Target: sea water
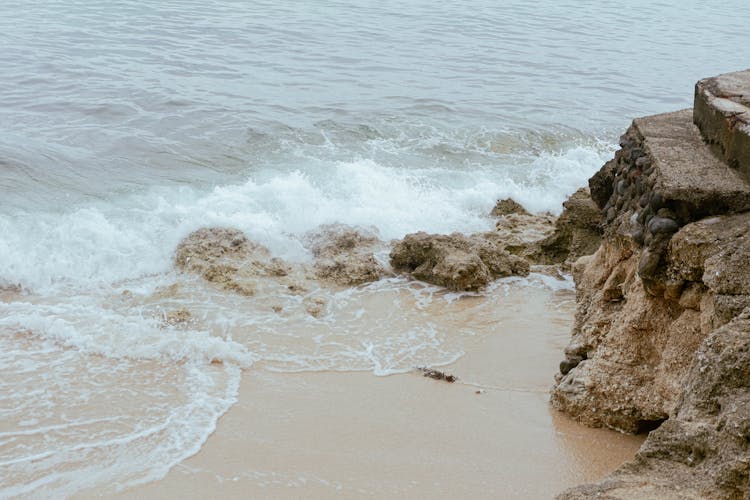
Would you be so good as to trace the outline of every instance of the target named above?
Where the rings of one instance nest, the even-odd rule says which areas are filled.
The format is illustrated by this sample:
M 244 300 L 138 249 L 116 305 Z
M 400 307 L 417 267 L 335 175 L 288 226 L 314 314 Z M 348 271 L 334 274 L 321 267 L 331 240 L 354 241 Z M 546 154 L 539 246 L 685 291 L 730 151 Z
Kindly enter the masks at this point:
M 337 223 L 368 227 L 386 241 L 417 231 L 469 233 L 493 228 L 488 213 L 497 199 L 511 196 L 532 212 L 553 212 L 610 157 L 631 117 L 690 107 L 693 82 L 702 77 L 744 68 L 748 16 L 745 2 L 661 2 L 390 2 L 96 1 L 5 1 L 0 4 L 0 496 L 65 496 L 93 487 L 105 493 L 160 478 L 175 464 L 195 453 L 236 398 L 241 370 L 363 370 L 385 375 L 456 360 L 468 338 L 487 333 L 496 296 L 513 292 L 503 281 L 483 292 L 484 308 L 462 316 L 457 295 L 397 276 L 352 289 L 318 288 L 304 292 L 247 298 L 223 292 L 173 269 L 174 248 L 189 232 L 204 226 L 234 226 L 281 258 L 301 263 L 311 258 L 303 235 L 322 224 Z M 512 286 L 571 287 L 571 282 L 534 275 Z M 319 297 L 326 306 L 318 319 L 304 312 L 302 300 Z M 165 321 L 170 312 L 189 309 L 192 321 L 177 325 Z

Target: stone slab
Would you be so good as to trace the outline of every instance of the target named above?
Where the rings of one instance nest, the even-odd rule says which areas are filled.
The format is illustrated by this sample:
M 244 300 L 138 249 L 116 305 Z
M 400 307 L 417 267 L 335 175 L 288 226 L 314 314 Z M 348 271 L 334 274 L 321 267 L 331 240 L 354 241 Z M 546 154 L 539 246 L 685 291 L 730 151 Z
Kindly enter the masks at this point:
M 666 201 L 674 201 L 683 203 L 704 215 L 750 210 L 750 186 L 743 175 L 736 169 L 731 168 L 717 157 L 703 140 L 700 131 L 693 123 L 691 109 L 639 118 L 633 120 L 633 126 L 642 139 L 644 148 L 651 158 L 655 171 L 652 177 L 655 183 L 653 189 L 661 194 Z
M 717 156 L 741 173 L 745 179 L 750 180 L 750 69 L 742 71 L 725 74 L 701 80 L 696 83 L 694 105 L 693 120 L 700 130 L 705 140 Z

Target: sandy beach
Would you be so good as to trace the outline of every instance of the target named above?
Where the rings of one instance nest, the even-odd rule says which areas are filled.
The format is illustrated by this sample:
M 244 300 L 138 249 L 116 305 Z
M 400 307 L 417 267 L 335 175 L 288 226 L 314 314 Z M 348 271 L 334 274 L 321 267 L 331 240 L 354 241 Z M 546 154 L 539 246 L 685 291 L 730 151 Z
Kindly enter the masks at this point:
M 440 368 L 461 378 L 454 384 L 423 377 L 419 372 L 382 377 L 360 372 L 277 373 L 253 368 L 243 374 L 238 402 L 220 419 L 216 430 L 197 454 L 173 468 L 165 479 L 121 492 L 122 498 L 345 498 L 364 497 L 389 498 L 549 498 L 566 487 L 602 477 L 634 454 L 643 438 L 600 429 L 583 428 L 549 406 L 548 392 L 555 366 L 568 335 L 573 309 L 573 292 L 519 286 L 506 299 L 502 320 L 466 347 L 466 354 L 452 365 Z M 81 499 L 97 492 L 82 492 Z M 478 299 L 466 298 L 467 306 Z

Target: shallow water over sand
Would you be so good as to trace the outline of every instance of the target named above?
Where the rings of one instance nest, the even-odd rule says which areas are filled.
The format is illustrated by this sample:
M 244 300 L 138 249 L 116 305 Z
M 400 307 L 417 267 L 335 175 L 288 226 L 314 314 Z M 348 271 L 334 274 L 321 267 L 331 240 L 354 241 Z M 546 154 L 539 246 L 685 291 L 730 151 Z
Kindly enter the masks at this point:
M 511 285 L 509 294 L 463 299 L 450 311 L 464 326 L 482 329 L 462 343 L 466 355 L 442 369 L 461 378 L 454 384 L 429 379 L 416 372 L 378 378 L 366 373 L 274 373 L 252 370 L 244 373 L 238 402 L 220 421 L 219 426 L 200 453 L 173 469 L 165 480 L 126 492 L 123 496 L 143 498 L 224 496 L 229 497 L 388 498 L 463 497 L 494 498 L 548 498 L 569 486 L 601 477 L 633 455 L 643 438 L 579 426 L 548 406 L 549 367 L 557 362 L 560 350 L 567 342 L 573 304 L 572 291 Z M 493 303 L 492 314 L 482 307 L 486 301 Z
M 457 294 L 397 277 L 354 289 L 321 288 L 302 295 L 270 291 L 253 298 L 229 294 L 187 275 L 171 275 L 169 284 L 150 290 L 130 286 L 92 307 L 93 296 L 48 299 L 7 291 L 0 307 L 17 315 L 2 322 L 10 326 L 23 309 L 30 331 L 10 334 L 6 325 L 3 349 L 9 376 L 3 378 L 4 424 L 0 432 L 4 495 L 69 495 L 84 491 L 108 494 L 161 477 L 172 467 L 199 450 L 220 416 L 239 399 L 232 426 L 207 442 L 220 457 L 233 453 L 246 486 L 261 495 L 272 476 L 281 496 L 291 495 L 319 473 L 325 484 L 338 484 L 350 493 L 417 495 L 433 489 L 432 472 L 422 471 L 425 450 L 403 462 L 398 486 L 378 486 L 378 474 L 353 480 L 338 459 L 310 477 L 309 463 L 298 461 L 301 450 L 318 444 L 288 436 L 325 432 L 330 440 L 311 456 L 326 463 L 340 446 L 355 446 L 360 466 L 371 461 L 372 433 L 391 433 L 387 454 L 400 455 L 399 440 L 411 449 L 407 435 L 418 421 L 436 419 L 443 423 L 424 422 L 433 454 L 465 455 L 453 491 L 478 492 L 477 483 L 494 491 L 516 474 L 506 472 L 489 481 L 471 456 L 491 458 L 496 467 L 545 467 L 555 474 L 542 490 L 529 489 L 529 476 L 514 484 L 518 491 L 552 491 L 601 474 L 629 456 L 640 441 L 610 432 L 579 429 L 547 407 L 547 393 L 552 373 L 567 338 L 574 305 L 569 277 L 533 274 L 528 278 L 507 278 L 482 293 Z M 452 385 L 423 378 L 413 367 L 447 365 L 461 380 Z M 210 453 L 198 463 L 215 475 L 203 488 L 234 470 Z M 481 425 L 491 448 L 475 450 L 460 429 Z M 270 450 L 255 454 L 256 443 L 243 442 L 249 434 L 274 450 L 275 466 L 262 465 Z M 323 298 L 323 311 L 315 318 L 308 312 L 303 295 Z M 353 443 L 339 444 L 340 431 L 352 435 Z M 352 370 L 364 371 L 393 377 L 355 376 Z M 371 391 L 369 407 L 362 407 L 361 395 Z M 407 478 L 418 469 L 421 479 L 412 485 Z M 174 311 L 189 311 L 189 319 L 181 321 Z M 416 405 L 406 414 L 393 405 Z M 307 493 L 326 495 L 327 488 L 318 491 L 319 484 Z M 165 495 L 171 480 L 154 491 Z M 510 447 L 495 457 L 501 442 Z M 455 457 L 440 466 L 457 465 Z M 589 439 L 602 446 L 588 447 Z M 241 383 L 239 367 L 246 368 Z

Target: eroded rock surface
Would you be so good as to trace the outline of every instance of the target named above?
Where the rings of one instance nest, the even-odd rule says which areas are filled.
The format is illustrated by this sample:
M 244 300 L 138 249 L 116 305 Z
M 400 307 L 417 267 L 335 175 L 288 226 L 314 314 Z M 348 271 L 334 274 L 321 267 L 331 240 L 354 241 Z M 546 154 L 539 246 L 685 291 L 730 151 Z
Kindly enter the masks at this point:
M 525 215 L 531 215 L 522 205 L 511 198 L 505 198 L 507 199 L 498 200 L 495 206 L 490 213 L 490 216 L 494 217 L 498 217 L 512 214 Z
M 513 254 L 535 261 L 533 256 L 538 252 L 539 244 L 551 236 L 555 230 L 555 217 L 548 214 L 539 215 L 523 214 L 507 214 L 499 217 L 495 222 L 495 231 L 502 242 L 506 250 Z
M 557 498 L 568 500 L 591 498 L 711 499 L 746 499 L 750 494 L 750 308 L 731 321 L 712 332 L 696 352 L 684 381 L 684 386 L 674 411 L 663 425 L 651 433 L 633 461 L 622 467 L 602 482 L 570 489 Z
M 374 252 L 380 242 L 375 232 L 364 229 L 338 224 L 321 226 L 306 236 L 315 260 L 313 268 L 317 278 L 341 285 L 351 286 L 379 280 L 385 274 L 385 270 L 375 259 Z
M 468 236 L 457 233 L 449 235 L 428 234 L 420 232 L 408 235 L 394 245 L 390 255 L 390 262 L 395 271 L 408 273 L 415 278 L 430 283 L 446 287 L 452 290 L 478 290 L 497 278 L 514 275 L 526 276 L 529 272 L 529 265 L 527 261 L 506 251 L 501 237 L 494 233 L 486 233 Z
M 621 140 L 621 150 L 589 182 L 592 198 L 602 210 L 603 242 L 595 254 L 578 260 L 572 268 L 577 287 L 577 309 L 573 333 L 552 392 L 552 404 L 588 425 L 610 427 L 629 432 L 652 431 L 635 460 L 596 484 L 578 487 L 561 494 L 562 498 L 750 498 L 750 360 L 750 188 L 738 170 L 721 161 L 703 141 L 687 110 L 636 120 Z
M 603 208 L 605 240 L 594 256 L 582 259 L 574 266 L 578 306 L 572 339 L 551 397 L 554 405 L 590 425 L 603 425 L 630 432 L 646 430 L 667 418 L 680 393 L 688 367 L 699 344 L 715 328 L 728 321 L 747 305 L 748 279 L 747 231 L 750 220 L 746 215 L 723 215 L 690 222 L 712 214 L 748 208 L 750 189 L 724 164 L 719 165 L 705 144 L 694 138 L 698 131 L 691 123 L 689 114 L 679 112 L 636 120 L 622 141 L 623 147 L 590 183 L 600 203 L 604 192 L 611 193 Z M 684 178 L 691 178 L 700 185 L 692 192 L 683 187 Z M 723 176 L 723 180 L 701 181 L 711 175 Z M 611 188 L 606 190 L 602 178 L 609 178 Z
M 567 199 L 563 204 L 563 213 L 554 221 L 554 230 L 550 235 L 538 243 L 537 248 L 529 255 L 535 262 L 543 264 L 563 264 L 563 267 L 568 268 L 581 256 L 593 254 L 600 245 L 602 236 L 601 223 L 601 212 L 592 199 L 588 189 L 582 187 Z
M 210 227 L 197 230 L 187 236 L 177 247 L 174 258 L 175 266 L 179 269 L 197 274 L 223 289 L 244 295 L 253 295 L 256 291 L 258 277 L 286 277 L 293 268 L 281 259 L 273 258 L 267 248 L 252 242 L 240 230 L 228 228 Z

